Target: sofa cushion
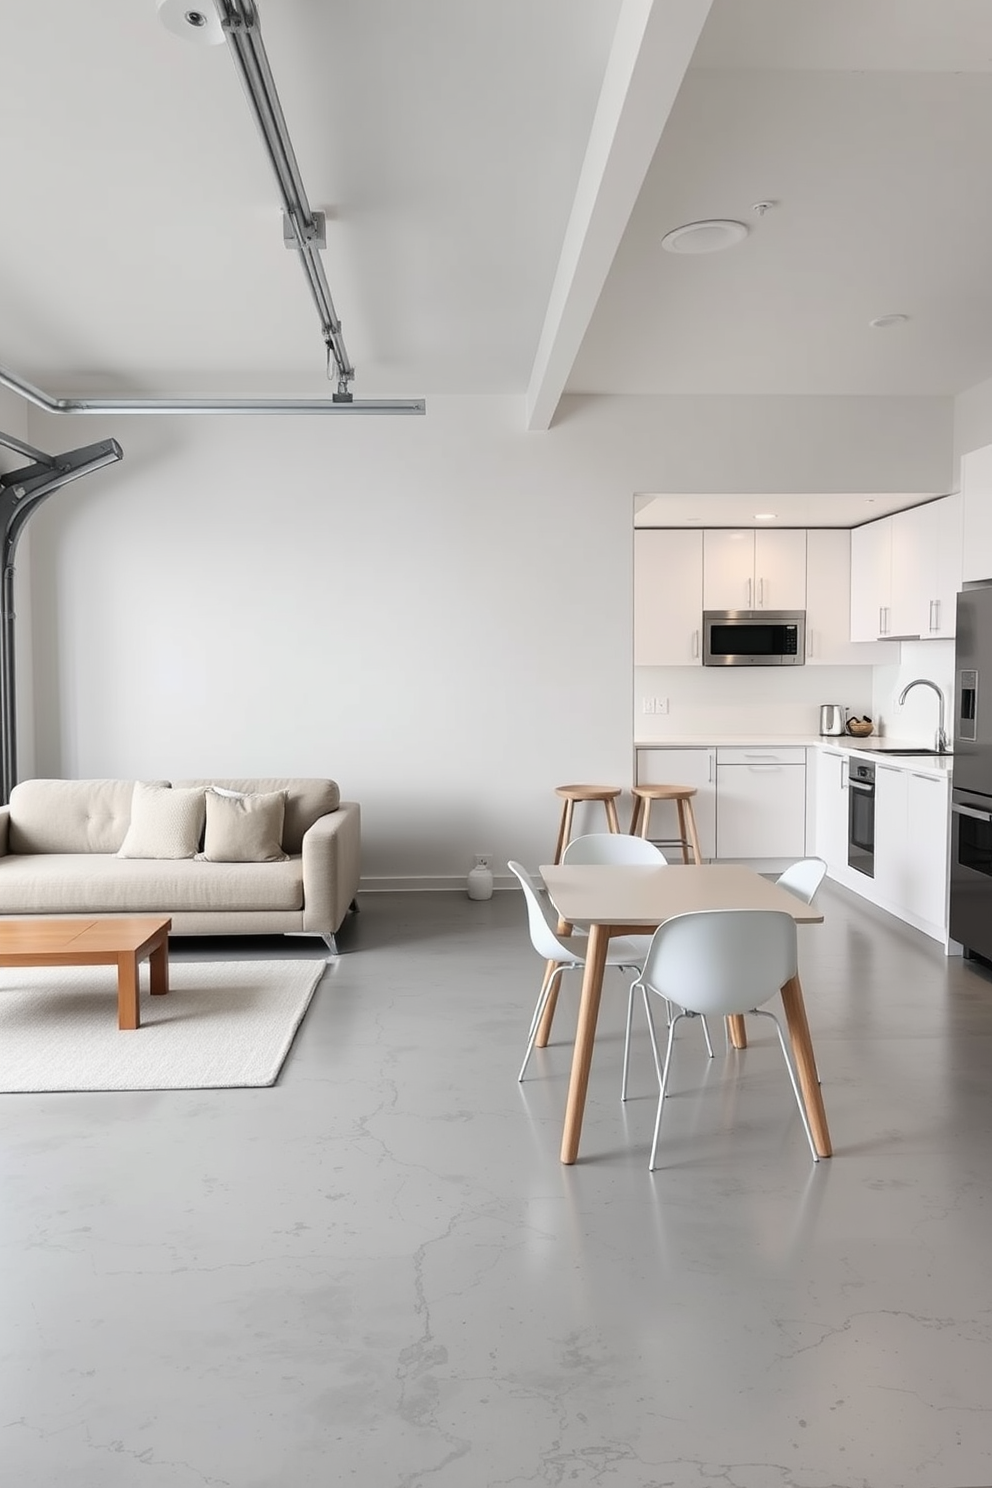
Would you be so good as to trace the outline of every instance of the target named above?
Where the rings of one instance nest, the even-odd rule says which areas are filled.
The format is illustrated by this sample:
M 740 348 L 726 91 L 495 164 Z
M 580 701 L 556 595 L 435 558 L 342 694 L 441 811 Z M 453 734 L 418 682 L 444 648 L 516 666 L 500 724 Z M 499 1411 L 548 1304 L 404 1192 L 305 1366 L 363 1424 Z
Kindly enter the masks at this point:
M 170 913 L 174 912 L 300 910 L 303 906 L 302 860 L 297 856 L 278 863 L 217 864 L 185 859 L 172 860 L 120 859 L 116 854 L 34 854 L 0 858 L 0 905 L 4 914 L 59 913 Z
M 340 791 L 337 783 L 332 779 L 297 777 L 219 778 L 177 780 L 172 783 L 178 787 L 208 787 L 216 785 L 243 793 L 268 793 L 278 791 L 286 791 L 286 807 L 282 841 L 283 850 L 292 855 L 301 852 L 303 835 L 321 816 L 337 810 L 340 803 Z
M 136 782 L 133 789 L 130 824 L 117 856 L 129 859 L 163 859 L 172 860 L 194 858 L 203 832 L 205 807 L 203 789 L 179 789 Z
M 124 840 L 130 821 L 133 780 L 92 780 L 37 779 L 18 783 L 10 794 L 9 851 L 14 854 L 31 853 L 116 853 Z
M 205 792 L 206 816 L 203 852 L 198 855 L 201 861 L 237 863 L 282 861 L 287 857 L 281 846 L 286 800 L 285 791 L 244 794 L 210 788 Z

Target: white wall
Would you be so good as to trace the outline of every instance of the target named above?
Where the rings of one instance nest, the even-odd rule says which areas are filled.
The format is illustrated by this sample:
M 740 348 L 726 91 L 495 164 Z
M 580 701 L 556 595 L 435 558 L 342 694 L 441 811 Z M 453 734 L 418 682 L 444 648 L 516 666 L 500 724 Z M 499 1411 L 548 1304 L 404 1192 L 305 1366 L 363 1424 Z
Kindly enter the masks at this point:
M 953 458 L 954 490 L 959 489 L 959 461 L 962 454 L 992 443 L 992 379 L 988 379 L 957 396 L 954 401 Z
M 632 495 L 638 490 L 934 490 L 947 486 L 952 432 L 949 399 L 568 399 L 549 433 L 525 433 L 522 398 L 431 398 L 427 418 L 87 418 L 85 438 L 118 437 L 125 460 L 58 493 L 34 518 L 33 567 L 37 744 L 35 774 L 166 777 L 212 773 L 331 774 L 364 809 L 364 880 L 461 883 L 476 850 L 537 864 L 551 852 L 557 819 L 554 785 L 571 779 L 630 783 L 632 695 Z M 31 414 L 32 441 L 55 449 L 81 441 L 78 420 Z

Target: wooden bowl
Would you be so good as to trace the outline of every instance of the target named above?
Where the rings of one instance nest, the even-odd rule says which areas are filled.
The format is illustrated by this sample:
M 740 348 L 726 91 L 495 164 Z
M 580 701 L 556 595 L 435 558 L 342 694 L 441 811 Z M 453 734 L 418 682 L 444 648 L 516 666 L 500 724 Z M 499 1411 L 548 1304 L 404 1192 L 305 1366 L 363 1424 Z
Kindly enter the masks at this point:
M 868 737 L 873 733 L 874 727 L 872 723 L 861 720 L 849 720 L 846 726 L 849 734 L 858 737 Z

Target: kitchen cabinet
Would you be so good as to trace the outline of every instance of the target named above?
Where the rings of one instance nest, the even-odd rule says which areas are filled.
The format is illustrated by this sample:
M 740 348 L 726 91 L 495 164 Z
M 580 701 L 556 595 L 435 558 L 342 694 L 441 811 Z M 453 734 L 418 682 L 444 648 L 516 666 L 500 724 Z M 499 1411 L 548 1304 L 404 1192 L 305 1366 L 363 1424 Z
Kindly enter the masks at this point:
M 634 529 L 634 666 L 701 665 L 701 627 L 703 572 L 703 532 L 691 529 Z
M 962 581 L 992 581 L 992 444 L 964 454 L 961 460 L 961 492 L 963 508 L 962 562 Z
M 711 529 L 703 532 L 703 610 L 802 610 L 806 608 L 806 531 L 799 529 Z
M 857 643 L 851 637 L 851 531 L 841 528 L 809 529 L 807 536 L 806 662 L 810 666 L 884 664 L 892 659 L 893 647 L 877 642 Z
M 806 785 L 805 749 L 797 747 L 755 748 L 718 747 L 717 752 L 717 826 L 716 851 L 718 860 L 802 858 L 805 854 Z
M 957 495 L 902 511 L 851 531 L 851 640 L 861 642 L 897 637 L 944 638 L 954 635 L 955 597 L 962 581 L 960 568 L 962 507 Z
M 696 787 L 696 795 L 691 799 L 703 859 L 708 862 L 716 858 L 716 751 L 712 747 L 639 747 L 635 750 L 635 780 L 637 784 L 678 784 Z M 679 835 L 675 802 L 656 802 L 652 804 L 651 821 L 652 839 L 664 848 L 664 839 L 673 840 Z M 676 849 L 672 855 L 677 862 L 681 860 L 680 849 Z
M 848 752 L 821 747 L 809 752 L 808 768 L 813 776 L 812 801 L 812 840 L 808 845 L 807 851 L 824 859 L 831 874 L 838 869 L 843 870 L 847 868 L 849 834 L 848 819 Z
M 875 887 L 879 901 L 906 920 L 944 929 L 946 922 L 948 872 L 948 780 L 876 763 L 875 788 Z

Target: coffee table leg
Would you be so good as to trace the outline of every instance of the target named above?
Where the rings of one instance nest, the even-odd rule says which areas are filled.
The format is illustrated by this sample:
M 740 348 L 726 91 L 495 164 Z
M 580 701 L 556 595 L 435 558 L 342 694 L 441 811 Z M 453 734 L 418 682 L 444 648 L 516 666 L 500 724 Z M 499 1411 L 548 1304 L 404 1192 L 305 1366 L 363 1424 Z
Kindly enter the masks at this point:
M 590 929 L 568 1094 L 561 1152 L 561 1163 L 568 1165 L 573 1164 L 577 1157 L 604 975 L 610 936 L 608 926 L 592 924 Z
M 140 1026 L 138 1002 L 138 960 L 135 952 L 125 952 L 118 955 L 118 998 L 119 1008 L 118 1025 L 120 1030 L 136 1030 Z
M 781 988 L 781 995 L 787 1021 L 794 1060 L 816 1149 L 820 1157 L 832 1156 L 832 1148 L 799 977 L 796 975 Z
M 163 935 L 161 943 L 152 949 L 149 957 L 150 975 L 150 990 L 152 995 L 163 995 L 169 992 L 168 941 L 167 935 Z
M 727 1015 L 726 1021 L 728 1033 L 732 1046 L 737 1049 L 747 1049 L 747 1039 L 744 1015 L 738 1014 Z

